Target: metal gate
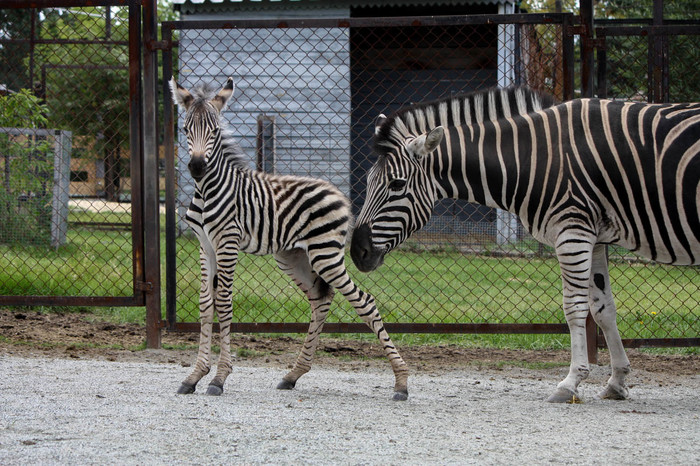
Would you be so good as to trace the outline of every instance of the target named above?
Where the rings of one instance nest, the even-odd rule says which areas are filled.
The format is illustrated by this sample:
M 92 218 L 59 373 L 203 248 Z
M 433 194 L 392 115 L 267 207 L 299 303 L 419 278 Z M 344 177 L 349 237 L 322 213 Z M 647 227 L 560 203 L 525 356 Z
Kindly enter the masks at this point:
M 157 199 L 157 186 L 144 175 L 155 171 L 149 165 L 154 152 L 143 139 L 143 122 L 149 120 L 142 89 L 144 71 L 155 62 L 145 53 L 142 68 L 142 3 L 134 0 L 101 0 L 88 2 L 41 0 L 30 2 L 0 1 L 2 16 L 0 40 L 3 109 L 0 133 L 0 164 L 4 176 L 0 197 L 3 222 L 0 233 L 0 305 L 41 306 L 146 306 L 149 314 L 148 347 L 159 347 L 160 319 Z M 155 3 L 144 9 L 146 20 L 155 19 Z

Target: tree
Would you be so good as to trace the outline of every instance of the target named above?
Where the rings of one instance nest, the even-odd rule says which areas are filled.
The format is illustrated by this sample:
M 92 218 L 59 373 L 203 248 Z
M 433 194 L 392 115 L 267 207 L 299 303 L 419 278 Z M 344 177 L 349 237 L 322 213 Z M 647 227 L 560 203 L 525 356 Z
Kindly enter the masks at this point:
M 81 39 L 80 43 L 41 44 L 37 46 L 36 60 L 41 69 L 43 92 L 46 102 L 52 111 L 51 126 L 71 129 L 74 135 L 85 136 L 94 143 L 95 154 L 104 160 L 105 194 L 108 200 L 118 200 L 121 174 L 121 150 L 128 149 L 129 135 L 129 98 L 128 47 L 123 44 L 128 38 L 128 8 L 95 7 L 76 10 L 55 9 L 46 11 L 39 28 L 41 39 Z
M 5 40 L 0 46 L 0 83 L 8 89 L 17 90 L 23 88 L 32 88 L 29 79 L 29 71 L 24 59 L 30 55 L 30 45 L 28 41 L 21 41 L 17 39 L 26 39 L 31 29 L 31 15 L 24 10 L 18 9 L 0 10 L 0 38 Z

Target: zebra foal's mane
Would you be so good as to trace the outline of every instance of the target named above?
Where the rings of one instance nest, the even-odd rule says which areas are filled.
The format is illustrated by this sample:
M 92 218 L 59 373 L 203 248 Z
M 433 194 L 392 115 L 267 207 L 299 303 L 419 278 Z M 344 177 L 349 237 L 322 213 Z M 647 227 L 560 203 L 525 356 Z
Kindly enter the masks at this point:
M 492 88 L 487 90 L 461 94 L 402 108 L 384 120 L 378 128 L 374 141 L 375 152 L 381 156 L 386 155 L 394 144 L 400 143 L 408 137 L 422 134 L 438 126 L 446 128 L 464 125 L 472 125 L 537 111 L 558 103 L 554 97 L 546 93 L 541 93 L 526 86 L 512 86 L 507 88 Z
M 233 135 L 228 129 L 227 123 L 218 115 L 218 123 L 221 133 L 221 145 L 223 154 L 226 159 L 231 161 L 234 166 L 239 169 L 250 170 L 250 164 L 252 161 L 249 157 L 243 150 Z M 210 112 L 206 108 L 207 103 L 211 101 L 216 96 L 218 89 L 211 84 L 207 83 L 198 85 L 192 89 L 191 93 L 194 99 L 191 105 L 191 113 L 204 112 Z

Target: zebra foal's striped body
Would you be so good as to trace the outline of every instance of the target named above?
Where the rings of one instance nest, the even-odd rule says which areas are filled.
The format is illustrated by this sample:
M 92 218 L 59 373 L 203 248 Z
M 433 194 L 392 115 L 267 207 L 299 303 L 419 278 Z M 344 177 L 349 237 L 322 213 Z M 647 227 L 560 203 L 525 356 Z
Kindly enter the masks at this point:
M 234 92 L 231 78 L 217 95 L 199 87 L 193 95 L 172 80 L 171 87 L 177 103 L 183 105 L 187 111 L 185 122 L 190 160 L 188 167 L 196 183 L 196 192 L 185 217 L 200 240 L 200 256 L 202 276 L 200 295 L 201 332 L 199 353 L 194 370 L 185 380 L 178 393 L 192 393 L 200 379 L 209 372 L 213 316 L 217 311 L 221 335 L 221 351 L 216 375 L 209 385 L 208 394 L 221 394 L 225 380 L 232 370 L 230 351 L 230 326 L 232 319 L 232 282 L 239 251 L 260 255 L 273 254 L 279 266 L 307 296 L 312 308 L 312 319 L 305 343 L 294 367 L 283 379 L 277 388 L 292 389 L 298 378 L 309 370 L 322 328 L 336 289 L 340 291 L 380 340 L 396 376 L 394 399 L 407 399 L 407 368 L 385 330 L 373 298 L 359 289 L 347 274 L 344 261 L 344 249 L 351 219 L 349 200 L 336 188 L 323 180 L 290 176 L 280 176 L 250 170 L 246 159 L 239 146 L 221 130 L 220 113 Z
M 562 273 L 564 311 L 571 331 L 572 359 L 570 372 L 549 401 L 565 401 L 578 396 L 577 387 L 588 373 L 585 333 L 585 320 L 590 311 L 603 330 L 611 353 L 612 374 L 602 398 L 627 398 L 628 392 L 623 381 L 630 367 L 616 326 L 615 307 L 610 287 L 605 244 L 618 244 L 658 262 L 681 265 L 700 264 L 700 104 L 675 104 L 657 105 L 590 99 L 580 99 L 529 111 L 522 105 L 511 106 L 512 98 L 494 98 L 514 91 L 497 90 L 481 96 L 481 100 L 499 103 L 506 109 L 486 112 L 480 120 L 438 118 L 422 117 L 427 114 L 440 115 L 440 109 L 453 105 L 451 100 L 417 111 L 410 108 L 379 122 L 374 146 L 380 157 L 368 174 L 367 199 L 359 216 L 352 243 L 352 257 L 360 270 L 371 271 L 380 265 L 385 255 L 426 223 L 437 198 L 457 198 L 506 210 L 518 215 L 525 227 L 535 238 L 555 248 Z M 488 114 L 503 115 L 489 120 Z

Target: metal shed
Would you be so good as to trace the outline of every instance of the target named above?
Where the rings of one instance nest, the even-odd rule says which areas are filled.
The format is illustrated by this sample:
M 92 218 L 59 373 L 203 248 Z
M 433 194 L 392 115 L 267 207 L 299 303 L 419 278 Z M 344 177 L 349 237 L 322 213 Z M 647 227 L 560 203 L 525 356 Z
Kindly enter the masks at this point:
M 375 26 L 356 28 L 283 28 L 263 30 L 259 28 L 182 30 L 179 40 L 179 79 L 187 88 L 202 82 L 223 83 L 228 76 L 233 76 L 237 87 L 233 101 L 225 116 L 244 149 L 250 153 L 258 153 L 258 168 L 280 173 L 313 176 L 331 181 L 351 198 L 356 212 L 364 202 L 365 172 L 371 165 L 371 142 L 376 115 L 393 112 L 404 105 L 497 85 L 505 86 L 514 83 L 514 36 L 511 25 L 407 27 L 383 26 L 379 20 Z M 184 21 L 337 18 L 378 18 L 408 16 L 514 13 L 514 2 L 505 0 L 453 0 L 402 2 L 387 0 L 364 1 L 296 0 L 173 0 Z M 489 209 L 473 206 L 455 208 L 454 200 L 436 205 L 435 229 L 457 217 L 487 224 L 489 230 L 499 229 L 506 238 L 516 235 L 517 223 L 514 218 L 497 216 Z M 179 172 L 181 205 L 191 198 L 192 183 L 186 169 Z

